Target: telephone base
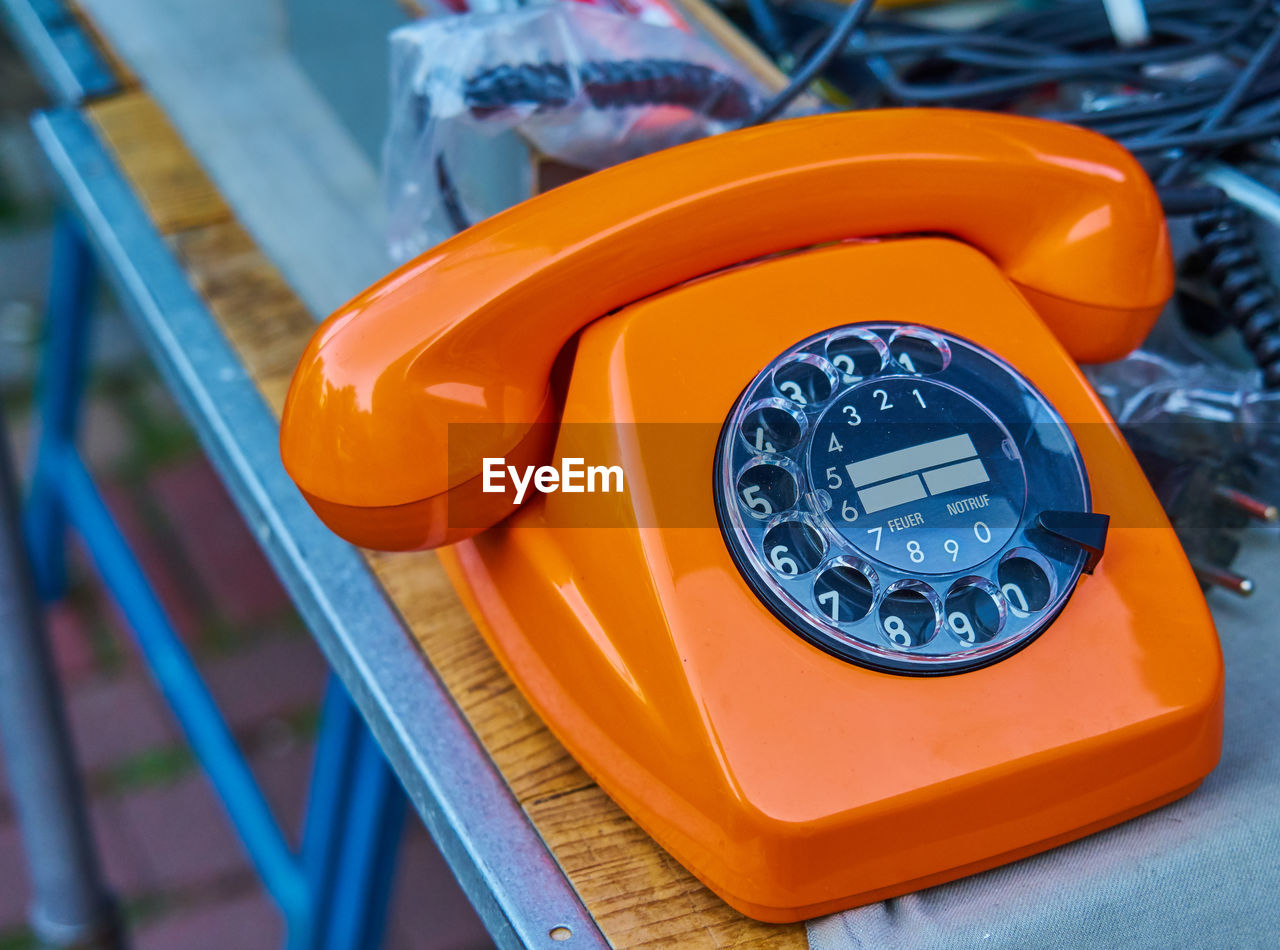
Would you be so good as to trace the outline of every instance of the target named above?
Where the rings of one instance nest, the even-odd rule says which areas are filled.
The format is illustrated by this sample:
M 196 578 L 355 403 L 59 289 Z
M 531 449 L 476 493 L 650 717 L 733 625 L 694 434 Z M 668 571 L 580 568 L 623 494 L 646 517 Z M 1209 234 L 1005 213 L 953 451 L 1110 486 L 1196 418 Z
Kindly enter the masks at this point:
M 611 797 L 671 855 L 735 908 L 765 921 L 799 920 L 947 881 L 1073 840 L 1185 795 L 1215 766 L 1220 752 L 1223 672 L 1212 620 L 1178 542 L 1125 442 L 1050 331 L 989 259 L 955 240 L 921 238 L 823 247 L 724 272 L 646 299 L 593 324 L 580 337 L 553 464 L 570 455 L 626 469 L 625 494 L 539 494 L 507 520 L 440 553 L 467 608 L 514 681 L 564 746 Z M 717 436 L 745 382 L 793 342 L 832 325 L 849 287 L 857 287 L 859 310 L 961 337 L 996 354 L 1024 374 L 1071 425 L 1093 485 L 1093 511 L 1113 514 L 1105 554 L 1034 643 L 989 666 L 945 676 L 910 676 L 866 668 L 819 649 L 793 631 L 750 589 L 731 557 L 716 519 L 712 491 Z M 758 320 L 749 335 L 725 335 L 723 315 L 756 313 L 788 313 L 786 324 Z M 703 387 L 698 401 L 686 395 L 691 380 Z

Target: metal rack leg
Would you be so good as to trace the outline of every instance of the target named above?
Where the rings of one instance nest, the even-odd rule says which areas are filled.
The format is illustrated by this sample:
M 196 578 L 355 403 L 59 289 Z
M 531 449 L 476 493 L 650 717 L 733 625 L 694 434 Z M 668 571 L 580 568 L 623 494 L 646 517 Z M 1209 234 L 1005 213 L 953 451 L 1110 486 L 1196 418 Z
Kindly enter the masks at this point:
M 324 950 L 376 950 L 381 946 L 389 897 L 405 810 L 404 794 L 368 730 L 360 729 L 356 751 L 356 768 L 340 858 L 336 871 L 332 899 L 321 915 L 326 936 Z
M 104 884 L 92 838 L 61 699 L 19 525 L 18 497 L 5 433 L 0 430 L 0 735 L 8 766 L 9 780 L 26 852 L 33 894 L 29 923 L 44 945 L 89 950 L 114 950 L 126 946 L 116 906 Z
M 379 783 L 374 798 L 376 812 L 371 852 L 367 864 L 370 870 L 364 907 L 363 950 L 379 950 L 384 942 L 401 843 L 403 838 L 408 803 L 402 787 L 370 733 L 365 728 L 362 732 L 362 748 L 370 768 L 377 770 Z
M 291 925 L 310 919 L 312 909 L 301 870 L 212 697 L 76 451 L 75 435 L 87 364 L 93 265 L 92 253 L 75 221 L 64 216 L 58 223 L 40 385 L 41 430 L 24 524 L 39 589 L 48 600 L 60 596 L 65 588 L 66 537 L 70 526 L 79 534 L 103 582 L 128 622 L 151 673 L 210 779 L 259 874 Z
M 95 268 L 91 249 L 77 224 L 64 213 L 58 217 L 54 238 L 39 391 L 39 414 L 42 430 L 23 522 L 38 591 L 46 601 L 58 599 L 65 592 L 67 523 L 64 507 L 57 491 L 55 474 L 60 446 L 73 444 L 77 427 L 86 366 L 88 333 Z
M 405 811 L 405 796 L 340 683 L 334 677 L 330 682 L 321 721 L 301 856 L 311 884 L 316 913 L 307 944 L 291 938 L 289 950 L 374 950 L 381 946 L 386 914 Z
M 405 804 L 403 793 L 341 685 L 333 679 L 325 704 L 302 854 L 293 854 L 216 705 L 74 447 L 86 366 L 93 267 L 92 254 L 75 222 L 63 217 L 57 229 L 40 398 L 42 429 L 24 525 L 38 587 L 45 599 L 56 599 L 65 590 L 65 550 L 69 525 L 80 535 L 105 585 L 129 622 L 151 673 L 183 729 L 266 886 L 286 918 L 289 950 L 370 950 L 380 945 Z M 54 843 L 52 850 L 77 866 L 83 859 L 76 847 Z M 75 814 L 63 811 L 56 817 L 73 823 L 48 834 L 76 835 Z

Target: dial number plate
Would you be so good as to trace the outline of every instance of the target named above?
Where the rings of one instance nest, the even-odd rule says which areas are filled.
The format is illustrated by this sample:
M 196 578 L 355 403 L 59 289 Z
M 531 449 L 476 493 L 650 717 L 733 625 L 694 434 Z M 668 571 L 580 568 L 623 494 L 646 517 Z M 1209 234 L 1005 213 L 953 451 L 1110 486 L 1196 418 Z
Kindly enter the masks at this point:
M 913 574 L 945 574 L 974 567 L 1003 546 L 1018 528 L 1026 501 L 1026 480 L 1021 460 L 1010 434 L 984 407 L 950 386 L 914 376 L 869 379 L 850 388 L 819 415 L 809 448 L 808 483 L 825 489 L 846 524 L 856 524 L 856 529 L 841 531 L 874 560 Z
M 1056 616 L 1079 578 L 1084 556 L 1047 541 L 1034 525 L 1039 511 L 1089 511 L 1089 485 L 1077 446 L 1061 418 L 1029 382 L 999 358 L 966 340 L 925 327 L 886 323 L 843 326 L 801 341 L 774 360 L 747 386 L 727 420 L 717 452 L 716 499 L 722 530 L 739 567 L 761 599 L 792 629 L 820 647 L 850 661 L 892 672 L 932 674 L 958 672 L 989 664 L 1026 644 Z

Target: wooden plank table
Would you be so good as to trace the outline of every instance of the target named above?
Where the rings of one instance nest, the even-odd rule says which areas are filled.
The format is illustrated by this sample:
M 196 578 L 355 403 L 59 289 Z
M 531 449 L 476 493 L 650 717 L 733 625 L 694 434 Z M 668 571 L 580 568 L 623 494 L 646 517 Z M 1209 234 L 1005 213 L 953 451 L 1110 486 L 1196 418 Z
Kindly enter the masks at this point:
M 471 623 L 432 553 L 365 556 L 410 633 L 461 710 L 528 817 L 611 944 L 619 948 L 668 946 L 801 948 L 807 945 L 803 925 L 769 925 L 749 920 L 725 905 L 640 830 L 579 767 L 530 708 Z M 266 402 L 278 417 L 294 365 L 315 327 L 310 314 L 244 229 L 147 91 L 126 85 L 119 93 L 89 104 L 84 110 L 207 306 Z

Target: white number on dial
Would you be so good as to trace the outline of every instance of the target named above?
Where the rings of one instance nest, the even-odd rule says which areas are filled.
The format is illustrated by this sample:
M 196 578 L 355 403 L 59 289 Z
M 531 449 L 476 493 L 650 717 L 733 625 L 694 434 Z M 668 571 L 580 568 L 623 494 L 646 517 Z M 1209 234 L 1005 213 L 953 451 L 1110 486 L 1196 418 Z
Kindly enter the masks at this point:
M 972 644 L 976 642 L 976 634 L 970 620 L 964 613 L 957 611 L 949 615 L 948 622 L 957 637 L 967 643 Z
M 773 508 L 768 499 L 759 496 L 760 487 L 757 485 L 750 485 L 742 491 L 742 498 L 750 508 L 760 513 L 761 516 L 766 516 L 773 513 Z
M 804 397 L 799 384 L 794 381 L 788 381 L 780 384 L 778 389 L 786 396 L 799 405 L 807 405 L 807 401 Z
M 787 555 L 790 549 L 785 545 L 778 545 L 771 549 L 769 556 L 772 564 L 780 573 L 788 575 L 795 575 L 799 573 L 798 563 Z
M 1030 608 L 1023 591 L 1016 583 L 1010 582 L 1002 586 L 1002 591 L 1005 595 L 1008 602 L 1008 610 L 1017 618 L 1024 619 L 1030 615 Z
M 902 647 L 910 646 L 911 638 L 901 618 L 894 614 L 884 618 L 884 626 L 890 640 L 896 645 Z
M 833 590 L 818 595 L 817 599 L 819 603 L 827 608 L 827 614 L 833 622 L 838 622 L 839 618 L 839 600 L 837 592 Z
M 847 522 L 852 522 L 856 520 L 858 516 L 858 510 L 846 500 L 841 504 L 841 518 Z

